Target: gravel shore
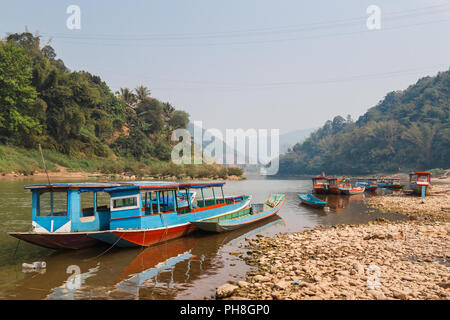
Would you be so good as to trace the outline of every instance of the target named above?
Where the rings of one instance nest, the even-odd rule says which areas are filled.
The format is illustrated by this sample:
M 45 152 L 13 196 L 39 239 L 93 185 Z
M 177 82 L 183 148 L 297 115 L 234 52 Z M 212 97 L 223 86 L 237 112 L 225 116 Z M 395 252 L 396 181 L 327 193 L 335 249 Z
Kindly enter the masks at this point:
M 399 213 L 407 215 L 412 218 L 423 220 L 436 220 L 449 221 L 450 213 L 450 184 L 442 184 L 440 185 L 433 185 L 429 195 L 423 199 L 421 197 L 402 194 L 397 195 L 393 194 L 389 195 L 372 197 L 365 200 L 368 207 L 371 208 L 376 208 L 384 213 Z
M 330 227 L 318 227 L 312 230 L 293 234 L 284 234 L 271 238 L 259 237 L 248 242 L 248 254 L 245 258 L 248 264 L 255 266 L 257 270 L 248 273 L 246 281 L 230 282 L 217 289 L 216 298 L 231 299 L 450 299 L 450 293 L 450 244 L 449 239 L 450 223 L 421 221 L 392 222 L 377 222 L 364 225 L 353 225 Z
M 216 298 L 223 299 L 370 299 L 450 299 L 450 219 L 450 184 L 434 185 L 431 194 L 424 199 L 403 194 L 372 197 L 366 200 L 368 206 L 386 212 L 406 214 L 410 217 L 410 221 L 394 222 L 383 219 L 363 225 L 322 226 L 303 232 L 291 234 L 283 234 L 270 238 L 260 236 L 255 239 L 247 239 L 247 256 L 240 256 L 255 269 L 247 274 L 247 281 L 231 281 L 216 289 Z

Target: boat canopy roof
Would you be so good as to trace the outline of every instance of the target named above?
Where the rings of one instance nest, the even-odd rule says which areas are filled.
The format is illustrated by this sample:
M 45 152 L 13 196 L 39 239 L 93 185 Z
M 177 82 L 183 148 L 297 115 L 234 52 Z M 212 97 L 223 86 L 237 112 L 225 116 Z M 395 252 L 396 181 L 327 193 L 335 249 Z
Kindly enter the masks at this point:
M 413 172 L 409 174 L 410 176 L 413 175 L 433 175 L 429 172 Z
M 39 184 L 31 185 L 25 185 L 24 189 L 42 189 L 46 190 L 50 189 L 52 190 L 57 189 L 61 190 L 74 189 L 78 189 L 82 192 L 104 191 L 108 192 L 126 190 L 150 190 L 183 189 L 197 188 L 220 187 L 224 185 L 225 181 L 201 182 L 186 182 L 180 183 L 175 181 L 171 182 L 163 181 L 133 181 L 131 182 L 94 182 L 72 183 Z

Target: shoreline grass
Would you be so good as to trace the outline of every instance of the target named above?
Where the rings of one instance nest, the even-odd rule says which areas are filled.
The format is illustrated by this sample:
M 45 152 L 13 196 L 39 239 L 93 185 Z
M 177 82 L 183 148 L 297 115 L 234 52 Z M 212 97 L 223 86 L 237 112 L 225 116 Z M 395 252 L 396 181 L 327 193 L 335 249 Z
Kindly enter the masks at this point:
M 242 178 L 243 172 L 242 168 L 232 167 L 226 167 L 216 164 L 200 164 L 176 165 L 170 162 L 147 159 L 138 162 L 134 159 L 122 158 L 97 158 L 73 157 L 51 150 L 43 150 L 45 162 L 48 171 L 53 174 L 76 173 L 80 172 L 94 174 L 135 176 L 136 178 L 147 177 L 161 179 L 201 179 L 205 178 L 214 179 L 226 179 L 232 176 Z M 4 176 L 12 174 L 19 176 L 32 176 L 36 174 L 45 172 L 40 153 L 36 150 L 4 145 L 0 145 L 0 174 Z

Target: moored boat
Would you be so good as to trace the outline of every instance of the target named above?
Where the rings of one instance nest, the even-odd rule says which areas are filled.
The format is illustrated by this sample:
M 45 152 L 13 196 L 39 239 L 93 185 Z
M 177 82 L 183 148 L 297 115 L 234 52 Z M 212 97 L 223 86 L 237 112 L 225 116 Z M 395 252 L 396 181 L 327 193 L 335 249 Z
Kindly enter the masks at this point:
M 225 197 L 223 193 L 223 186 L 226 182 L 203 182 L 199 183 L 191 183 L 177 184 L 168 188 L 145 186 L 123 187 L 114 188 L 115 197 L 121 198 L 123 194 L 127 197 L 130 192 L 132 197 L 142 193 L 148 194 L 149 199 L 160 198 L 158 194 L 162 192 L 164 202 L 150 206 L 140 209 L 145 213 L 139 214 L 139 210 L 134 208 L 116 213 L 112 211 L 110 230 L 106 232 L 92 235 L 96 239 L 121 247 L 148 246 L 161 242 L 177 238 L 188 234 L 196 228 L 191 222 L 211 218 L 238 211 L 248 206 L 252 197 L 241 195 L 237 196 Z M 164 193 L 182 189 L 188 194 L 191 189 L 199 189 L 203 197 L 195 203 L 190 203 L 185 207 L 179 207 L 176 203 L 172 206 L 165 201 Z M 205 198 L 203 189 L 212 189 L 213 198 Z M 213 188 L 220 188 L 223 196 L 217 198 Z
M 301 202 L 307 205 L 312 206 L 317 208 L 324 207 L 327 203 L 328 202 L 323 201 L 311 194 L 298 194 L 299 199 L 300 197 Z
M 84 183 L 70 183 L 24 186 L 32 191 L 32 232 L 10 232 L 10 236 L 41 246 L 54 249 L 81 249 L 104 242 L 121 247 L 132 246 L 146 246 L 185 235 L 194 229 L 190 222 L 236 211 L 246 207 L 250 201 L 250 196 L 241 196 L 225 197 L 223 193 L 224 182 L 179 183 L 175 182 L 142 182 Z M 192 201 L 194 194 L 190 189 L 201 190 L 202 198 L 195 205 Z M 204 188 L 212 188 L 213 198 L 207 200 L 204 196 Z M 222 198 L 217 198 L 213 188 L 221 188 Z M 187 196 L 182 200 L 179 194 L 180 190 Z
M 270 217 L 276 214 L 280 210 L 284 203 L 285 199 L 285 194 L 271 194 L 263 203 L 251 205 L 251 206 L 232 213 L 228 213 L 220 216 L 191 222 L 195 227 L 204 231 L 220 233 L 237 229 L 254 223 Z
M 342 192 L 347 195 L 353 195 L 360 194 L 364 193 L 365 189 L 365 187 L 344 187 L 340 189 L 342 190 Z
M 377 179 L 378 178 L 371 178 L 367 179 L 358 179 L 356 183 L 355 184 L 356 187 L 364 187 L 365 189 L 365 191 L 374 191 L 378 188 Z
M 317 176 L 312 178 L 313 186 L 313 191 L 316 193 L 320 194 L 324 194 L 328 193 L 328 182 L 326 177 L 324 176 Z
M 400 182 L 400 179 L 394 178 L 386 178 L 382 177 L 384 178 L 379 179 L 377 184 L 378 188 L 398 189 L 400 189 L 403 187 Z
M 351 181 L 348 179 L 344 179 L 339 186 L 339 191 L 340 189 L 341 193 L 348 195 L 354 195 L 363 193 L 365 191 L 365 187 L 363 186 L 353 186 L 351 185 Z
M 344 180 L 343 178 L 339 177 L 334 177 L 330 178 L 331 177 L 327 178 L 328 183 L 328 187 L 329 193 L 336 194 L 342 194 L 342 189 L 341 191 L 340 187 L 345 185 Z
M 414 172 L 409 174 L 409 186 L 416 194 L 420 194 L 424 197 L 427 193 L 431 185 L 431 173 L 429 172 Z

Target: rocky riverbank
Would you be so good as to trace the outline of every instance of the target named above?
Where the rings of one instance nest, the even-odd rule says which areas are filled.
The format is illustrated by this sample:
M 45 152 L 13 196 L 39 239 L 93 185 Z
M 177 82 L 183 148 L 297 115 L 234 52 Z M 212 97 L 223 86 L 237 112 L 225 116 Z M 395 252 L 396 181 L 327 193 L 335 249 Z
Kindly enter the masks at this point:
M 248 240 L 246 262 L 257 269 L 248 273 L 245 281 L 227 283 L 217 289 L 216 298 L 229 299 L 450 299 L 450 241 L 449 237 L 450 223 L 441 221 L 415 221 L 401 222 L 375 222 L 364 225 L 353 225 L 326 227 L 321 227 L 295 234 L 282 234 L 272 238 L 260 237 Z
M 369 208 L 376 208 L 384 213 L 401 213 L 413 218 L 421 220 L 438 220 L 449 221 L 450 213 L 450 184 L 433 185 L 429 195 L 423 199 L 421 197 L 408 195 L 403 193 L 373 197 L 366 199 L 366 203 Z

